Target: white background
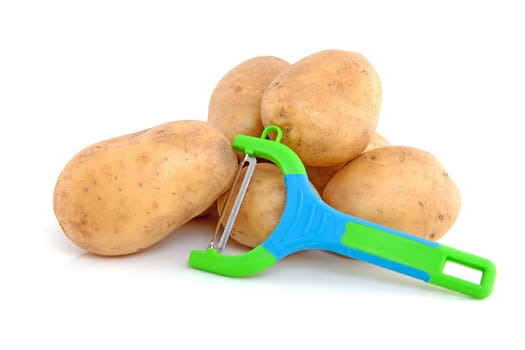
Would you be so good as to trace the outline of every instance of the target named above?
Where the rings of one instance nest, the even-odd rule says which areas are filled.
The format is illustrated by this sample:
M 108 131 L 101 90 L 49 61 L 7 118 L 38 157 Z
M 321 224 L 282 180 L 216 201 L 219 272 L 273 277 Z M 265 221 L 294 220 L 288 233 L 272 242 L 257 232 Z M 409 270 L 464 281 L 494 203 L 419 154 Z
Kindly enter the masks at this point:
M 522 332 L 524 305 L 521 293 L 524 192 L 522 181 L 525 57 L 523 50 L 524 16 L 518 1 L 427 2 L 377 1 L 262 2 L 198 1 L 1 1 L 0 11 L 1 220 L 0 349 L 68 348 L 73 349 L 181 349 L 214 346 L 218 348 L 385 348 L 524 348 Z M 230 279 L 190 269 L 185 262 L 191 249 L 205 249 L 213 223 L 203 220 L 184 226 L 163 242 L 141 254 L 119 258 L 102 258 L 86 254 L 68 241 L 58 227 L 51 207 L 54 182 L 67 161 L 78 151 L 91 143 L 179 119 L 206 120 L 208 100 L 216 83 L 228 70 L 248 58 L 260 55 L 275 55 L 291 62 L 328 47 L 364 53 L 376 68 L 383 83 L 384 98 L 378 130 L 394 144 L 412 145 L 430 151 L 440 159 L 461 190 L 463 203 L 460 218 L 441 242 L 492 259 L 499 269 L 493 296 L 480 302 L 377 268 L 322 252 L 308 252 L 291 256 L 260 275 L 244 279 Z

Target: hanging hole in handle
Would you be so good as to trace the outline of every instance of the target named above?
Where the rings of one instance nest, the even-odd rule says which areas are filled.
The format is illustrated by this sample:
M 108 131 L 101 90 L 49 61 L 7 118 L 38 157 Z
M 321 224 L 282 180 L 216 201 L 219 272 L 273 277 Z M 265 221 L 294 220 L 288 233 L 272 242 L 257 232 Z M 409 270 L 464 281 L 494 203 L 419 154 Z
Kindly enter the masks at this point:
M 266 139 L 267 138 L 269 133 L 272 132 L 276 132 L 275 141 L 276 142 L 280 143 L 282 138 L 282 131 L 279 127 L 274 125 L 269 125 L 271 126 L 266 127 L 263 131 L 260 138 L 262 139 Z
M 483 271 L 472 267 L 461 264 L 452 260 L 446 260 L 443 270 L 444 274 L 454 277 L 479 285 L 481 284 L 482 277 L 483 275 Z

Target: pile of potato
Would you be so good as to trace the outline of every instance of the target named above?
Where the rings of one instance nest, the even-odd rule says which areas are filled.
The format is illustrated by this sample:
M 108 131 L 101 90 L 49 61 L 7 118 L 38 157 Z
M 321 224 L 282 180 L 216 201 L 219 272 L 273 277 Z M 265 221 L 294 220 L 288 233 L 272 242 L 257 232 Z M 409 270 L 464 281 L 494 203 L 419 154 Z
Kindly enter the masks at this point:
M 217 205 L 222 210 L 227 192 L 231 186 L 240 156 L 229 147 L 236 134 L 259 136 L 266 125 L 278 125 L 283 131 L 282 142 L 292 148 L 305 164 L 311 183 L 326 202 L 340 211 L 431 240 L 437 240 L 449 230 L 458 216 L 460 208 L 459 190 L 439 161 L 428 152 L 413 147 L 391 146 L 385 138 L 376 132 L 380 112 L 382 89 L 378 74 L 368 60 L 361 54 L 339 50 L 327 50 L 315 53 L 291 64 L 277 57 L 263 56 L 250 59 L 233 68 L 218 83 L 211 96 L 207 123 L 196 121 L 178 121 L 165 124 L 143 131 L 94 144 L 81 151 L 66 165 L 57 182 L 54 194 L 54 210 L 63 231 L 77 245 L 93 253 L 104 255 L 122 255 L 141 251 L 156 243 L 186 222 Z M 282 173 L 273 163 L 259 162 L 232 232 L 233 239 L 251 248 L 262 243 L 278 224 L 285 205 L 286 195 Z

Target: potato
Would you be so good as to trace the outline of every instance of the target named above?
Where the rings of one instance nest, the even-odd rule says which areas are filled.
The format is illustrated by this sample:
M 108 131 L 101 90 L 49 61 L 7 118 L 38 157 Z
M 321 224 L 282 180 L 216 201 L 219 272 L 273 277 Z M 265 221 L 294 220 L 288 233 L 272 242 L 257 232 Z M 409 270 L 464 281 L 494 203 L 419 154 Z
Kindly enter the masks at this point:
M 374 149 L 377 148 L 390 145 L 390 144 L 386 138 L 379 134 L 380 133 L 375 132 L 372 136 L 369 142 L 369 143 L 363 152 L 363 153 Z
M 232 230 L 231 237 L 240 244 L 250 247 L 254 247 L 262 243 L 274 230 L 277 226 L 284 210 L 286 199 L 286 192 L 283 174 L 279 168 L 273 163 L 258 163 L 255 168 L 252 178 Z M 221 213 L 224 207 L 227 195 L 225 194 L 217 200 L 219 214 Z M 234 194 L 238 193 L 242 181 L 238 181 L 233 188 Z M 234 200 L 226 210 L 225 217 L 229 215 Z M 242 177 L 246 172 L 247 168 L 243 168 Z
M 382 95 L 381 83 L 375 69 L 362 54 L 339 50 L 326 50 L 311 55 L 293 64 L 278 74 L 265 91 L 261 104 L 261 118 L 264 126 L 277 125 L 283 130 L 282 142 L 292 148 L 299 156 L 306 166 L 327 167 L 345 163 L 359 155 L 368 144 L 375 130 L 378 120 Z
M 346 163 L 341 164 L 329 167 L 316 167 L 306 166 L 307 173 L 309 178 L 311 182 L 319 193 L 323 192 L 324 188 L 328 182 L 338 170 L 342 168 Z M 388 141 L 382 136 L 375 131 L 369 143 L 364 152 L 380 147 L 384 146 L 389 145 Z
M 461 201 L 459 190 L 442 165 L 434 156 L 427 152 L 413 147 L 395 146 L 385 146 L 367 152 L 350 162 L 333 176 L 324 189 L 322 197 L 328 204 L 341 211 L 372 222 L 431 240 L 438 240 L 450 229 L 459 214 Z
M 326 167 L 317 167 L 305 166 L 309 179 L 314 186 L 318 192 L 322 193 L 324 188 L 329 181 L 335 174 L 338 170 L 342 168 L 346 163 L 342 163 L 344 164 L 339 164 L 334 166 Z
M 195 121 L 175 121 L 146 130 L 93 144 L 75 155 L 64 168 L 57 181 L 54 192 L 54 211 L 61 227 L 69 239 L 78 246 L 92 253 L 109 256 L 124 255 L 144 250 L 162 239 L 175 229 L 205 210 L 231 185 L 237 169 L 237 161 L 228 139 L 218 130 L 203 122 Z
M 197 216 L 198 217 L 206 217 L 217 216 L 218 214 L 217 208 L 217 204 L 215 201 L 214 203 Z
M 236 135 L 241 134 L 253 136 L 260 136 L 263 128 L 260 118 L 260 105 L 263 93 L 274 77 L 289 65 L 285 60 L 271 56 L 259 56 L 243 62 L 228 72 L 217 84 L 210 99 L 208 111 L 208 123 L 218 128 L 232 141 Z

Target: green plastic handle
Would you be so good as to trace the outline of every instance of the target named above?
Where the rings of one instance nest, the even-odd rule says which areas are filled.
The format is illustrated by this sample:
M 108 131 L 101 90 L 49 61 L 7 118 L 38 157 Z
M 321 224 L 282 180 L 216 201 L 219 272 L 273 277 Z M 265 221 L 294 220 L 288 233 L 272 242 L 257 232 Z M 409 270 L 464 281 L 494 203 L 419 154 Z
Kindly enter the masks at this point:
M 390 232 L 378 227 L 357 222 L 348 222 L 344 234 L 341 239 L 342 244 L 371 256 L 377 257 L 386 262 L 384 267 L 390 268 L 389 264 L 397 266 L 392 270 L 402 270 L 403 266 L 406 270 L 401 272 L 426 281 L 426 282 L 465 294 L 475 298 L 482 299 L 490 295 L 493 289 L 496 276 L 496 267 L 490 260 L 440 244 L 415 237 L 406 234 Z M 480 283 L 476 283 L 444 273 L 444 269 L 447 262 L 455 263 L 482 272 Z
M 234 139 L 232 146 L 235 150 L 242 152 L 251 156 L 263 158 L 269 160 L 278 166 L 284 174 L 306 174 L 305 168 L 299 157 L 288 147 L 278 142 L 262 138 L 257 138 L 244 135 L 237 135 Z M 269 126 L 265 131 L 269 130 Z
M 188 263 L 191 267 L 202 270 L 233 277 L 243 277 L 252 275 L 262 271 L 275 264 L 277 260 L 269 251 L 262 246 L 258 246 L 253 249 L 245 253 L 238 255 L 222 255 L 213 248 L 209 248 L 205 251 L 195 250 L 191 252 Z

